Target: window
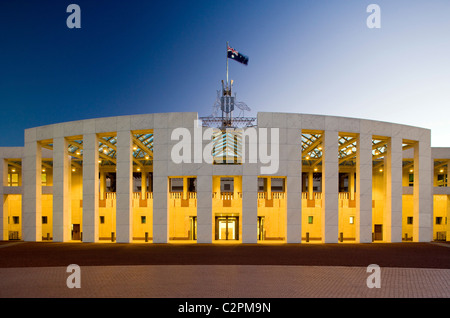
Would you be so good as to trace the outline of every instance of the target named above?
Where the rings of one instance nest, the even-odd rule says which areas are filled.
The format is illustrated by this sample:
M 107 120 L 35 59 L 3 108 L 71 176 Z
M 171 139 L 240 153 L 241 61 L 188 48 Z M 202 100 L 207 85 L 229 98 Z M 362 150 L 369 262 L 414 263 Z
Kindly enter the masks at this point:
M 183 178 L 170 178 L 170 192 L 183 192 Z
M 19 186 L 19 177 L 18 173 L 9 173 L 8 176 L 8 186 Z
M 354 224 L 354 216 L 350 216 L 349 218 L 349 222 L 350 224 Z
M 271 181 L 271 191 L 274 192 L 284 192 L 284 179 L 282 178 L 272 178 Z
M 19 216 L 13 216 L 13 224 L 19 224 Z
M 232 178 L 221 178 L 220 183 L 221 181 L 221 192 L 234 192 L 234 179 Z
M 47 216 L 42 216 L 42 224 L 47 224 L 48 220 L 47 221 Z
M 447 186 L 447 175 L 443 174 L 438 174 L 437 177 L 437 186 L 439 187 L 443 187 Z
M 44 171 L 41 175 L 41 178 L 42 186 L 46 186 L 47 184 L 47 175 Z
M 268 179 L 264 178 L 258 178 L 258 192 L 265 192 L 266 190 L 266 180 Z
M 146 216 L 141 216 L 141 224 L 146 224 Z
M 409 175 L 409 185 L 411 188 L 414 184 L 414 175 L 415 174 L 411 173 Z
M 442 224 L 442 217 L 436 217 L 436 224 L 438 225 Z
M 104 216 L 100 216 L 100 224 L 104 224 L 105 222 L 105 217 Z
M 198 192 L 196 191 L 197 179 L 195 178 L 189 178 L 187 179 L 188 183 L 188 191 L 191 192 Z
M 308 216 L 308 224 L 313 224 L 313 216 Z
M 407 217 L 407 224 L 413 224 L 413 217 Z

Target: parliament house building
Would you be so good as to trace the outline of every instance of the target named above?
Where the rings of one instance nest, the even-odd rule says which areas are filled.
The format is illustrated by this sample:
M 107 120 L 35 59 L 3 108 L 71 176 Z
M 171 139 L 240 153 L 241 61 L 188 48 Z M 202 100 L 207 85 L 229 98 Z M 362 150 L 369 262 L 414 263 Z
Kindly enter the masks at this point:
M 294 113 L 260 112 L 242 128 L 213 128 L 195 112 L 178 113 L 158 113 L 79 120 L 25 129 L 23 147 L 0 147 L 0 199 L 0 240 L 47 241 L 57 242 L 174 243 L 310 244 L 321 243 L 424 242 L 450 240 L 450 187 L 448 177 L 450 158 L 450 148 L 431 148 L 431 130 L 395 123 L 343 117 Z

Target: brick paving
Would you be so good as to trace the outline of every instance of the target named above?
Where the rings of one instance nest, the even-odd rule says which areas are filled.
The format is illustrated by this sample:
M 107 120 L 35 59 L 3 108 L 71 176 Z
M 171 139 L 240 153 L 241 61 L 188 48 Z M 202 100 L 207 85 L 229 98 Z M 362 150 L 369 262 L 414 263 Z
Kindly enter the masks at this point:
M 450 245 L 446 243 L 353 244 L 269 245 L 216 245 L 168 244 L 162 245 L 140 244 L 105 244 L 0 242 L 0 298 L 30 297 L 75 298 L 114 298 L 139 297 L 159 298 L 334 298 L 450 298 Z M 81 271 L 81 289 L 69 289 L 65 282 L 70 274 L 66 271 L 68 264 L 79 264 Z M 368 288 L 366 282 L 370 273 L 366 271 L 368 264 L 378 264 L 381 269 L 381 288 Z
M 91 298 L 99 297 L 104 298 L 213 298 L 331 298 L 446 298 L 450 298 L 450 269 L 441 269 L 381 268 L 380 288 L 368 288 L 366 281 L 370 274 L 362 267 L 324 266 L 221 265 L 220 265 L 138 265 L 134 266 L 88 266 L 80 267 L 80 276 L 81 288 L 67 288 L 66 281 L 70 274 L 66 271 L 67 267 L 42 267 L 4 268 L 0 269 L 0 298 L 35 297 L 70 298 L 74 297 Z

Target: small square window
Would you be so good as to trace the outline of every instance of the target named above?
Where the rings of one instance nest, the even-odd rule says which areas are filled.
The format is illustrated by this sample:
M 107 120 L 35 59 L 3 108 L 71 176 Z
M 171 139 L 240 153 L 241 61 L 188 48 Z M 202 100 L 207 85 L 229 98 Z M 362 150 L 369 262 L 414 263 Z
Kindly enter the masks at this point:
M 354 224 L 354 216 L 350 216 L 349 218 L 349 222 L 350 224 Z
M 19 224 L 19 216 L 13 216 L 13 224 Z
M 146 224 L 146 216 L 141 216 L 141 224 Z
M 100 216 L 100 224 L 104 224 L 105 222 L 105 217 L 104 216 Z
M 442 224 L 442 217 L 436 217 L 436 224 L 438 225 Z
M 170 178 L 170 192 L 183 192 L 183 178 Z
M 313 224 L 313 216 L 308 216 L 308 224 Z
M 407 217 L 407 224 L 413 224 L 413 217 Z
M 47 224 L 48 221 L 47 216 L 42 216 L 42 224 Z

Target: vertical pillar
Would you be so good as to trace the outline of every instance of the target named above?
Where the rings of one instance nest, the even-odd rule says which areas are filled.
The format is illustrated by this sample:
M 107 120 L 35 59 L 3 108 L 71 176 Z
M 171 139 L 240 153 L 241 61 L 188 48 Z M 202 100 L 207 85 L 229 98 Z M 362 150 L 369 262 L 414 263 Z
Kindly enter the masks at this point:
M 338 243 L 338 179 L 339 174 L 338 155 L 338 132 L 334 131 L 328 130 L 324 132 L 323 140 L 322 169 L 322 186 L 323 196 L 322 219 L 322 241 L 325 243 Z
M 213 193 L 212 184 L 212 175 L 198 175 L 197 178 L 197 243 L 212 243 L 212 231 L 213 227 L 212 218 L 212 191 Z M 208 170 L 212 171 L 211 169 Z
M 0 240 L 8 240 L 8 211 L 5 203 L 6 197 L 4 193 L 3 187 L 7 185 L 7 181 L 8 167 L 7 161 L 0 157 L 0 182 L 1 180 L 0 189 Z
M 414 146 L 414 175 L 413 198 L 414 202 L 413 219 L 413 240 L 416 242 L 428 242 L 432 240 L 432 225 L 433 211 L 432 206 L 433 202 L 432 191 L 432 164 L 431 155 L 430 140 L 426 138 L 418 141 Z
M 187 177 L 184 177 L 182 178 L 183 182 L 183 194 L 182 192 L 183 198 L 184 200 L 188 199 L 188 184 L 187 180 L 188 181 Z
M 99 168 L 100 172 L 100 192 L 99 196 L 101 200 L 104 200 L 106 197 L 105 192 L 106 194 L 106 175 L 104 171 Z
M 272 199 L 271 186 L 271 177 L 268 177 L 266 178 L 267 182 L 267 199 L 270 200 Z
M 83 229 L 82 227 L 83 235 L 83 242 L 98 242 L 99 238 L 99 166 L 98 162 L 99 158 L 99 141 L 97 135 L 93 133 L 83 135 L 83 213 Z
M 286 139 L 288 151 L 287 162 L 288 170 L 287 168 L 286 189 L 287 200 L 286 221 L 287 225 L 286 226 L 287 243 L 301 243 L 302 225 L 302 205 L 301 201 L 302 189 L 302 159 L 301 136 L 301 131 L 300 127 L 287 129 L 287 139 Z M 307 190 L 312 192 L 312 182 L 310 187 L 309 185 Z
M 35 140 L 25 140 L 24 154 L 22 170 L 23 172 L 23 186 L 22 209 L 22 216 L 23 220 L 22 225 L 22 236 L 24 241 L 42 241 L 42 203 L 41 198 L 42 194 L 41 175 L 42 156 L 41 149 L 41 145 Z
M 253 175 L 244 175 L 242 178 L 242 187 L 243 191 L 242 206 L 242 243 L 257 243 L 257 199 L 257 190 L 258 186 L 257 181 L 257 176 Z
M 356 178 L 356 242 L 361 243 L 368 243 L 372 241 L 372 136 L 368 134 L 359 134 L 357 142 Z M 353 171 L 350 175 L 352 180 L 354 179 Z M 354 186 L 352 181 L 351 183 L 352 191 L 354 191 Z
M 132 157 L 132 139 L 130 131 L 117 131 L 117 161 L 116 196 L 117 200 L 116 215 L 116 238 L 118 243 L 130 243 L 132 240 L 132 184 L 133 180 L 132 175 L 132 168 L 133 164 Z
M 314 194 L 313 185 L 314 184 L 313 177 L 313 170 L 310 170 L 308 173 L 308 199 L 310 200 L 314 198 Z
M 385 168 L 384 170 L 386 183 L 385 190 L 385 206 L 383 228 L 383 240 L 389 242 L 402 242 L 402 191 L 403 193 L 402 184 L 402 137 L 391 137 L 387 144 L 387 152 L 385 156 Z
M 68 153 L 68 141 L 63 137 L 53 138 L 53 240 L 56 242 L 65 242 L 71 240 L 71 230 L 70 226 L 71 222 L 71 212 L 70 189 L 70 159 Z
M 144 169 L 142 169 L 141 174 L 141 199 L 144 200 L 147 198 L 147 172 L 144 171 Z
M 349 199 L 351 200 L 355 200 L 355 173 L 356 172 L 352 171 L 348 174 L 348 181 Z

